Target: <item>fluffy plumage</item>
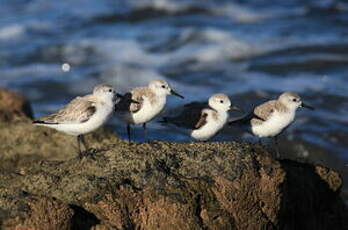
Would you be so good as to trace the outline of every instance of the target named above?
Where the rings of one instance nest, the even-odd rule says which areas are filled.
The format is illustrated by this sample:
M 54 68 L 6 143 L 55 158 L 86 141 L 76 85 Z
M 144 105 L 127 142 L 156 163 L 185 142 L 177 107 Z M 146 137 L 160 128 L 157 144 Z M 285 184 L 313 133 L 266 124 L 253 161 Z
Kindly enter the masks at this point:
M 189 131 L 189 135 L 195 139 L 198 140 L 204 141 L 209 139 L 216 135 L 224 126 L 228 118 L 228 110 L 235 107 L 232 106 L 230 100 L 227 95 L 223 94 L 214 94 L 209 99 L 208 105 L 199 103 L 192 103 L 185 106 L 183 110 L 178 116 L 172 117 L 164 117 L 161 123 L 166 124 L 172 124 L 178 127 L 186 129 Z

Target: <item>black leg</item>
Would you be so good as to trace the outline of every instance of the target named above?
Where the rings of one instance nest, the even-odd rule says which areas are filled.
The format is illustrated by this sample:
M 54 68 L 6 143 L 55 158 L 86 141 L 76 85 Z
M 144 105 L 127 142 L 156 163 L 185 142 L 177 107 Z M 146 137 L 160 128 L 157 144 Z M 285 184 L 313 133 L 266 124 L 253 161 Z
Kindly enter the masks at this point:
M 86 143 L 85 139 L 83 135 L 80 135 L 80 138 L 81 142 L 83 145 L 86 151 L 89 149 Z
M 276 154 L 276 159 L 279 159 L 280 157 L 280 152 L 279 147 L 278 136 L 274 136 L 273 138 L 275 146 Z
M 131 131 L 130 124 L 127 124 L 127 130 L 128 140 L 130 143 L 131 139 Z
M 80 157 L 81 155 L 81 147 L 80 143 L 81 135 L 78 135 L 77 137 L 77 141 L 78 153 Z
M 85 142 L 85 138 L 84 135 L 81 135 L 81 141 L 84 146 L 85 150 L 85 151 L 81 153 L 86 156 L 89 155 L 93 156 L 92 155 L 92 154 L 97 152 L 97 149 L 91 148 L 89 148 L 86 141 Z M 94 157 L 93 159 L 95 159 Z
M 258 142 L 260 146 L 263 146 L 262 141 L 262 140 L 259 136 Z
M 98 150 L 96 149 L 90 148 L 92 149 L 88 148 L 88 146 L 83 135 L 79 135 L 78 137 L 77 135 L 78 146 L 79 154 L 79 158 L 82 159 L 83 157 L 90 156 L 95 160 L 95 157 L 92 155 L 98 152 Z M 86 149 L 83 151 L 81 151 L 81 142 L 84 147 Z
M 143 126 L 144 134 L 144 138 L 146 142 L 148 140 L 147 135 L 146 123 L 143 123 L 142 128 Z

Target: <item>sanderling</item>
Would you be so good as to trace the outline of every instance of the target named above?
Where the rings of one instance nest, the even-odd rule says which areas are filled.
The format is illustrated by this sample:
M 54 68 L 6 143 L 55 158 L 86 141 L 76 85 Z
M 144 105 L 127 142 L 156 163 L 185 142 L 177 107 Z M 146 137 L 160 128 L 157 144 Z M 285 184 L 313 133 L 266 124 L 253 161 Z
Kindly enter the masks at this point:
M 81 141 L 87 151 L 86 143 L 83 135 L 91 132 L 102 126 L 108 119 L 114 110 L 115 100 L 117 97 L 114 90 L 110 85 L 102 84 L 95 87 L 92 94 L 81 97 L 77 97 L 74 99 L 62 109 L 55 113 L 39 118 L 32 122 L 36 125 L 49 127 L 73 136 L 77 136 L 78 152 L 81 158 L 83 155 L 80 145 Z
M 175 117 L 164 117 L 161 123 L 166 124 L 164 123 L 174 124 L 175 126 L 183 128 L 189 131 L 189 135 L 193 138 L 200 141 L 206 141 L 214 136 L 223 128 L 226 123 L 229 116 L 228 112 L 230 109 L 237 110 L 242 112 L 242 110 L 237 107 L 232 105 L 230 100 L 228 96 L 224 94 L 214 94 L 209 98 L 208 103 L 210 108 L 204 107 L 200 104 L 191 103 L 185 106 L 183 111 L 179 115 Z
M 278 142 L 278 135 L 285 129 L 294 121 L 297 108 L 302 107 L 314 110 L 314 108 L 310 106 L 303 103 L 299 95 L 295 93 L 291 92 L 285 92 L 279 96 L 277 100 L 271 100 L 264 103 L 254 108 L 252 112 L 246 116 L 244 118 L 229 122 L 229 125 L 240 125 L 248 128 L 249 131 L 254 135 L 260 138 L 269 137 L 273 137 L 274 143 L 276 148 L 276 152 L 278 159 L 280 156 Z M 259 141 L 261 142 L 261 138 Z
M 130 124 L 143 124 L 143 128 L 146 136 L 146 123 L 153 119 L 163 110 L 166 103 L 166 99 L 167 95 L 174 95 L 184 99 L 184 97 L 172 90 L 167 82 L 161 79 L 156 79 L 151 81 L 147 87 L 142 87 L 136 88 L 125 94 L 124 98 L 116 105 L 115 109 L 120 115 L 122 120 L 127 123 L 127 129 L 128 139 L 130 142 Z M 140 103 L 133 103 L 128 99 L 132 99 Z

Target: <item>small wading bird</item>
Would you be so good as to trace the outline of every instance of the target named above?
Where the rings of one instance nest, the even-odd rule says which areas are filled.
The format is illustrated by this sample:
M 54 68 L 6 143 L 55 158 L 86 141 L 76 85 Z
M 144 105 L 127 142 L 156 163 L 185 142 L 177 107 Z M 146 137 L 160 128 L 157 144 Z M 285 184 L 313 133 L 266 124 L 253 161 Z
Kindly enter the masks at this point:
M 242 110 L 237 107 L 232 105 L 230 100 L 227 95 L 223 94 L 214 94 L 209 98 L 208 103 L 209 106 L 202 106 L 202 104 L 194 103 L 188 104 L 184 106 L 184 110 L 176 117 L 164 117 L 160 123 L 165 124 L 171 125 L 171 124 L 184 129 L 188 131 L 190 136 L 195 139 L 201 141 L 206 141 L 214 136 L 223 128 L 227 121 L 229 116 L 228 111 L 232 109 L 242 112 Z
M 133 124 L 143 124 L 143 128 L 146 136 L 146 123 L 154 119 L 164 109 L 166 102 L 167 95 L 173 95 L 181 98 L 185 98 L 177 93 L 171 88 L 167 82 L 161 79 L 156 79 L 151 81 L 147 87 L 142 87 L 136 88 L 125 94 L 124 98 L 116 105 L 115 109 L 121 117 L 121 118 L 127 125 L 127 130 L 128 140 L 131 141 L 131 131 L 130 126 Z M 138 104 L 132 103 L 129 99 L 139 102 Z
M 280 155 L 278 143 L 278 136 L 285 129 L 294 121 L 297 109 L 301 107 L 309 109 L 314 111 L 314 108 L 310 106 L 303 103 L 299 95 L 295 93 L 291 92 L 285 92 L 279 96 L 277 100 L 271 100 L 264 103 L 254 108 L 252 112 L 243 118 L 233 121 L 229 122 L 229 125 L 237 125 L 246 128 L 254 135 L 260 138 L 268 137 L 272 137 L 275 145 L 276 151 L 276 157 L 279 159 Z M 259 139 L 261 145 L 261 139 Z
M 49 127 L 73 136 L 77 136 L 77 140 L 78 152 L 80 157 L 87 153 L 87 146 L 83 135 L 92 132 L 102 126 L 108 119 L 113 112 L 116 98 L 121 97 L 121 95 L 115 93 L 114 89 L 110 86 L 105 84 L 102 84 L 95 87 L 92 94 L 81 97 L 77 97 L 74 99 L 62 109 L 55 113 L 39 118 L 32 123 L 36 125 Z M 81 141 L 85 148 L 85 152 L 81 152 L 81 147 L 80 145 Z

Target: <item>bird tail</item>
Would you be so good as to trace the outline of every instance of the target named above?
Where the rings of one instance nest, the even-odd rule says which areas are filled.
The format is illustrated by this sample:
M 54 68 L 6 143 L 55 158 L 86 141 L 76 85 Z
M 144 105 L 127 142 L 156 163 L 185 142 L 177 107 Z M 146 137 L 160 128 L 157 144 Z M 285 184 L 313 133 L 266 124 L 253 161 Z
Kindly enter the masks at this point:
M 176 127 L 182 127 L 182 126 L 179 121 L 172 117 L 162 117 L 162 120 L 160 120 L 157 122 L 163 125 L 167 125 L 168 127 L 168 125 L 172 126 L 172 125 Z
M 235 126 L 242 125 L 246 123 L 242 117 L 241 119 L 239 119 L 233 120 L 228 122 L 228 126 Z
M 250 120 L 249 116 L 246 116 L 239 118 L 235 120 L 232 120 L 228 122 L 228 126 L 235 126 L 247 124 Z
M 162 117 L 162 119 L 157 122 L 161 124 L 164 125 L 170 123 L 170 118 L 168 117 Z
M 170 117 L 162 117 L 162 119 L 157 122 L 161 124 L 161 125 L 171 129 L 172 130 L 180 134 L 182 134 L 186 136 L 190 136 L 190 133 L 191 131 L 185 128 L 179 126 L 181 125 L 177 123 L 176 120 Z

